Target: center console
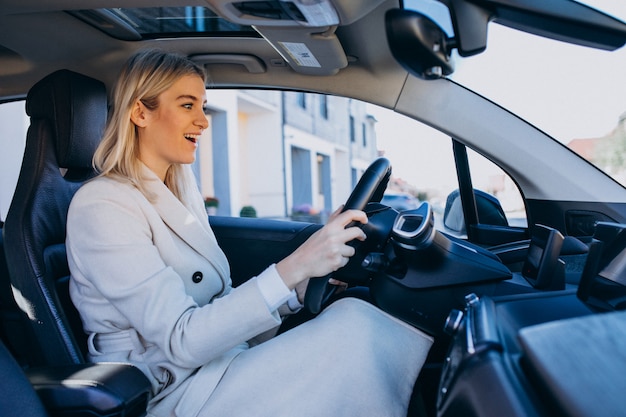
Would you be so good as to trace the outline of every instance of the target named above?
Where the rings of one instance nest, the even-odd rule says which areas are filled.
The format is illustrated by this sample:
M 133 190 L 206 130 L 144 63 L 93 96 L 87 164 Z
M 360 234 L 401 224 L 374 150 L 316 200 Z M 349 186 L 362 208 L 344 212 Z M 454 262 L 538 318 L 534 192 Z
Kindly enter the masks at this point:
M 596 226 L 579 285 L 563 287 L 562 270 L 555 255 L 562 239 L 548 228 L 540 228 L 530 242 L 527 261 L 521 274 L 538 292 L 500 296 L 466 295 L 463 310 L 453 310 L 446 319 L 445 330 L 453 338 L 443 365 L 436 408 L 438 417 L 475 416 L 563 416 L 624 415 L 623 394 L 626 390 L 626 362 L 623 357 L 626 350 L 626 224 L 599 222 Z
M 474 294 L 467 295 L 465 309 L 451 311 L 444 328 L 452 337 L 452 342 L 444 363 L 439 389 L 437 405 L 437 415 L 442 417 L 463 416 L 506 416 L 510 417 L 547 416 L 555 415 L 552 404 L 544 398 L 524 360 L 524 349 L 518 336 L 521 329 L 542 323 L 590 315 L 594 312 L 577 298 L 575 291 L 553 291 L 547 292 L 499 297 L 479 297 Z

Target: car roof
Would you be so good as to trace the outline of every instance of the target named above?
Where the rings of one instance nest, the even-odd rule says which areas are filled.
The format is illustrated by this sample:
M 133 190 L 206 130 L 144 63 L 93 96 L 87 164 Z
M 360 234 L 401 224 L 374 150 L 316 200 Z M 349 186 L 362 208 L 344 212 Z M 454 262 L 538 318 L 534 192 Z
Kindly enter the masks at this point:
M 194 57 L 206 65 L 212 86 L 263 87 L 297 88 L 301 90 L 350 96 L 390 107 L 395 104 L 409 71 L 394 59 L 387 40 L 385 13 L 390 9 L 401 8 L 404 2 L 400 0 L 322 0 L 311 2 L 295 0 L 298 5 L 313 4 L 317 7 L 328 6 L 337 16 L 337 23 L 320 26 L 308 26 L 296 21 L 271 19 L 239 12 L 235 4 L 253 4 L 234 0 L 93 0 L 88 2 L 73 0 L 1 0 L 0 7 L 0 101 L 23 96 L 34 83 L 53 71 L 65 68 L 99 79 L 111 86 L 120 68 L 130 54 L 141 48 L 157 47 Z M 626 37 L 623 23 L 600 14 L 594 15 L 577 3 L 567 0 L 559 0 L 543 6 L 521 1 L 514 8 L 505 0 L 466 0 L 475 4 L 488 19 L 523 30 L 571 42 L 605 48 L 620 47 Z M 160 38 L 135 40 L 131 37 L 111 36 L 111 29 L 134 31 L 133 24 L 121 25 L 119 20 L 108 19 L 104 11 L 116 8 L 203 7 L 239 24 L 252 25 L 263 36 L 190 36 L 184 33 Z M 481 39 L 487 29 L 487 22 L 462 24 L 467 18 L 460 13 L 452 13 L 456 29 L 454 43 L 462 57 L 478 53 L 486 47 L 486 39 Z M 279 51 L 278 44 L 305 45 L 317 59 L 319 66 L 293 66 L 291 52 Z M 535 27 L 539 12 L 548 23 L 542 27 Z M 407 0 L 407 4 L 417 1 L 425 4 L 438 3 L 432 0 Z M 586 26 L 584 31 L 579 30 L 583 21 Z M 376 81 L 385 78 L 384 85 Z
M 348 25 L 337 28 L 336 35 L 340 40 L 340 48 L 332 54 L 344 53 L 349 65 L 345 68 L 328 68 L 323 80 L 294 71 L 286 64 L 284 59 L 271 44 L 262 37 L 188 37 L 131 41 L 117 39 L 67 12 L 85 8 L 85 2 L 68 0 L 3 0 L 0 9 L 0 100 L 23 96 L 34 83 L 55 70 L 66 68 L 101 80 L 110 87 L 128 56 L 138 49 L 149 47 L 157 47 L 195 57 L 205 57 L 211 86 L 264 87 L 298 88 L 304 90 L 359 96 L 353 85 L 367 85 L 368 98 L 377 97 L 380 104 L 390 107 L 395 101 L 407 73 L 392 57 L 386 45 L 384 26 L 379 23 L 387 9 L 400 6 L 398 1 L 371 0 L 357 3 L 363 7 L 361 11 L 349 1 L 340 1 L 356 16 L 364 15 Z M 88 3 L 90 10 L 107 7 L 208 6 L 206 2 L 195 0 L 151 1 L 143 0 L 95 0 Z M 308 38 L 321 29 L 294 28 L 287 36 L 295 38 Z M 260 63 L 261 72 L 251 71 L 245 66 L 245 60 Z M 387 81 L 384 87 L 376 88 L 376 79 L 384 76 Z M 365 31 L 368 35 L 366 44 L 359 35 Z M 284 28 L 272 29 L 284 32 L 290 30 Z M 396 80 L 395 87 L 389 80 Z M 335 36 L 329 32 L 326 37 Z

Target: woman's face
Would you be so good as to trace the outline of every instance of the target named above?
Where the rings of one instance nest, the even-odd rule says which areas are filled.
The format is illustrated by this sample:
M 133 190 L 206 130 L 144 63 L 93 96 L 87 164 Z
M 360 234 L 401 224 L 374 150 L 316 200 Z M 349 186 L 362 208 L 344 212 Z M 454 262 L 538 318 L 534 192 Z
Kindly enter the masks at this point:
M 158 107 L 154 110 L 149 110 L 138 100 L 130 117 L 138 128 L 139 159 L 158 175 L 163 181 L 167 170 L 172 164 L 191 164 L 195 159 L 195 154 L 202 131 L 208 127 L 208 122 L 203 109 L 206 102 L 205 93 L 205 87 L 203 81 L 199 76 L 187 75 L 178 79 L 171 87 L 160 94 Z

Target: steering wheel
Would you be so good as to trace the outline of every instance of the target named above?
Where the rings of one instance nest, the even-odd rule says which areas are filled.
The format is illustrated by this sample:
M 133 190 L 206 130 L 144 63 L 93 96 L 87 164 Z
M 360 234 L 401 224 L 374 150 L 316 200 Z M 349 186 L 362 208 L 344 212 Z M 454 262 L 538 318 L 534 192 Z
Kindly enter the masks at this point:
M 363 174 L 344 205 L 342 212 L 352 209 L 360 210 L 364 210 L 369 202 L 380 202 L 388 183 L 391 173 L 391 165 L 388 159 L 381 157 L 372 162 Z M 328 276 L 310 279 L 306 290 L 304 302 L 304 309 L 314 314 L 318 314 L 336 290 L 336 286 L 329 283 L 330 274 Z M 355 241 L 352 245 L 358 245 L 358 241 Z M 348 227 L 354 226 L 354 223 L 347 226 Z
M 391 173 L 391 165 L 388 159 L 382 157 L 373 161 L 363 174 L 347 200 L 342 211 L 353 209 L 360 210 L 364 210 L 366 206 L 369 202 L 380 202 L 386 189 Z

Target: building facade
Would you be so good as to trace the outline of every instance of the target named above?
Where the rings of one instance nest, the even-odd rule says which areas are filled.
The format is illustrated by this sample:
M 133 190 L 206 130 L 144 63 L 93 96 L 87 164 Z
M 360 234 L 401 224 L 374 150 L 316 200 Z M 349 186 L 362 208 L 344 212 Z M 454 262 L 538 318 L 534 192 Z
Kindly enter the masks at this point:
M 210 128 L 201 140 L 195 169 L 203 196 L 218 199 L 217 215 L 237 216 L 243 207 L 253 207 L 259 217 L 274 218 L 295 218 L 304 217 L 308 220 L 321 221 L 346 199 L 362 173 L 377 155 L 375 127 L 376 120 L 369 115 L 365 104 L 351 99 L 317 94 L 260 90 L 208 90 L 208 113 Z

